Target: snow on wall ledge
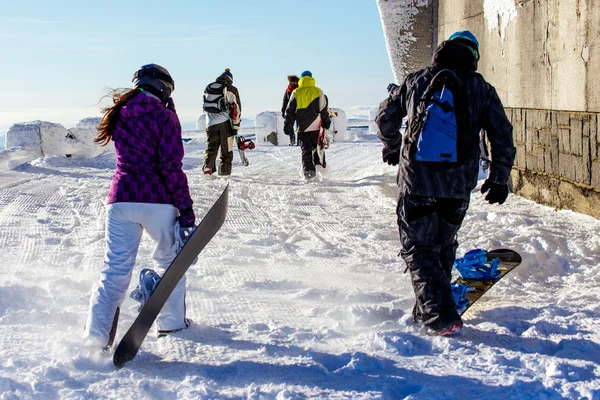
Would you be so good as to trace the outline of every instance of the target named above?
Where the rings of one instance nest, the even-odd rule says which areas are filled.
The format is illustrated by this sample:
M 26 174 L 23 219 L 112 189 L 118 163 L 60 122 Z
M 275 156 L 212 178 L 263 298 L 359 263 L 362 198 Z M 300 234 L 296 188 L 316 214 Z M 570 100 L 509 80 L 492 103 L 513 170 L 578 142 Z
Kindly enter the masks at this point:
M 380 15 L 388 52 L 395 79 L 397 83 L 401 82 L 406 74 L 406 60 L 409 56 L 410 45 L 417 39 L 413 36 L 412 28 L 413 22 L 415 17 L 421 8 L 430 6 L 428 0 L 377 0 L 377 3 Z
M 35 121 L 19 123 L 12 125 L 6 135 L 5 144 L 5 150 L 0 151 L 0 169 L 11 169 L 40 157 L 66 156 L 67 154 L 71 156 L 91 158 L 107 150 L 114 148 L 111 141 L 108 146 L 102 147 L 92 142 L 97 132 L 96 128 L 100 122 L 100 118 L 87 118 L 82 120 L 73 128 L 67 129 L 60 124 L 44 121 Z
M 497 30 L 500 37 L 503 41 L 505 36 L 505 31 L 511 21 L 517 17 L 517 11 L 514 0 L 484 0 L 484 17 L 487 22 L 489 31 Z

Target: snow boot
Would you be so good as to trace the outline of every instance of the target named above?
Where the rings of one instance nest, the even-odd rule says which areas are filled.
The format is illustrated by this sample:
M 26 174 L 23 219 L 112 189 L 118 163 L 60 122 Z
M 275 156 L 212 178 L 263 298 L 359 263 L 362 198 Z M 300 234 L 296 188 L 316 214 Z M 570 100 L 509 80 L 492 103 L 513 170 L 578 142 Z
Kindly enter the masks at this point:
M 459 335 L 462 329 L 463 323 L 460 321 L 455 321 L 450 324 L 446 327 L 438 331 L 432 329 L 428 329 L 427 334 L 431 336 L 446 336 L 444 337 Z
M 158 330 L 157 334 L 158 338 L 162 338 L 168 336 L 169 334 L 182 331 L 188 328 L 193 322 L 190 318 L 185 318 L 185 327 L 180 329 L 172 330 Z
M 316 176 L 316 172 L 315 171 L 311 171 L 309 170 L 304 172 L 304 176 L 306 180 L 309 180 L 315 177 Z

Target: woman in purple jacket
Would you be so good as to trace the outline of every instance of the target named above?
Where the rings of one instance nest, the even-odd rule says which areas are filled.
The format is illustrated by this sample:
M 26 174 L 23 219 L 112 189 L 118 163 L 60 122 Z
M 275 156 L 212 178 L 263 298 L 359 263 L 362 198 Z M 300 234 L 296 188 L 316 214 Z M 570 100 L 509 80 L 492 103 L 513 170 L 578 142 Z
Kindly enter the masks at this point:
M 174 230 L 178 218 L 181 229 L 192 228 L 196 223 L 186 175 L 181 168 L 184 153 L 180 123 L 171 97 L 174 87 L 174 82 L 167 70 L 156 64 L 149 64 L 141 67 L 133 76 L 133 89 L 112 92 L 113 106 L 105 110 L 95 141 L 103 145 L 113 140 L 116 154 L 116 169 L 111 184 L 106 209 L 106 253 L 100 281 L 91 298 L 85 334 L 87 346 L 108 348 L 112 345 L 111 328 L 118 320 L 119 307 L 123 300 L 130 282 L 143 230 L 157 243 L 153 256 L 157 271 L 161 276 L 176 256 L 175 235 Z M 185 317 L 185 276 L 174 290 L 158 317 L 157 322 L 159 336 L 188 327 L 189 322 Z

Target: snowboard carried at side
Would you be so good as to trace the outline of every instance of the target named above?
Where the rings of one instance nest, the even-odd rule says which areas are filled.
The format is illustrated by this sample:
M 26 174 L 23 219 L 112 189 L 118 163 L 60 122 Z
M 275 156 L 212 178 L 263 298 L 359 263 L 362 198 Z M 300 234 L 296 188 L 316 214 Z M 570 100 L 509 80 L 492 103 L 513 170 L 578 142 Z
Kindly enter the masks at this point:
M 114 365 L 118 368 L 122 368 L 124 364 L 134 358 L 147 334 L 163 306 L 178 283 L 200 253 L 218 231 L 224 223 L 227 212 L 229 184 L 215 203 L 201 221 L 161 278 L 152 293 L 143 306 L 139 314 L 116 348 L 113 358 Z
M 323 127 L 321 127 L 319 133 L 317 147 L 313 157 L 315 165 L 320 165 L 324 168 L 326 168 L 326 163 L 325 150 L 328 149 L 330 144 L 333 140 L 334 135 L 335 135 L 339 132 L 334 129 L 326 129 Z M 330 108 L 327 109 L 332 122 L 334 118 L 338 117 L 338 112 Z
M 459 272 L 459 276 L 452 281 L 451 285 L 457 308 L 459 315 L 462 315 L 480 298 L 499 281 L 511 271 L 520 265 L 522 258 L 517 252 L 509 249 L 500 249 L 488 251 L 481 249 L 477 249 L 467 252 L 464 257 L 456 259 L 453 267 Z
M 236 135 L 235 138 L 241 162 L 244 166 L 248 166 L 249 162 L 245 154 L 245 150 L 250 150 L 255 148 L 255 143 L 252 141 L 257 139 L 255 134 L 250 134 L 248 135 Z

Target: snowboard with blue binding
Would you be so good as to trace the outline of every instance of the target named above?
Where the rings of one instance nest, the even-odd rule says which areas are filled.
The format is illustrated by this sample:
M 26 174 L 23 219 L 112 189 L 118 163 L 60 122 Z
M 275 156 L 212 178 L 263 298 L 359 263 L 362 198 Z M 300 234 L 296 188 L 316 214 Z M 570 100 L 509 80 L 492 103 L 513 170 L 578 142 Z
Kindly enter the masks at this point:
M 475 249 L 466 253 L 464 257 L 456 259 L 454 263 L 454 269 L 458 272 L 459 276 L 454 279 L 451 284 L 454 297 L 459 315 L 463 315 L 471 306 L 499 281 L 510 272 L 520 265 L 522 258 L 518 253 L 513 250 L 507 249 L 500 249 L 488 251 L 481 249 Z
M 173 290 L 200 253 L 222 226 L 226 218 L 228 202 L 228 185 L 223 192 L 187 240 L 162 277 L 158 280 L 150 273 L 146 272 L 142 274 L 142 281 L 146 281 L 146 285 L 142 285 L 142 292 L 138 293 L 143 305 L 137 317 L 116 348 L 113 358 L 113 363 L 117 368 L 121 368 L 129 361 L 133 359 L 139 350 L 144 339 Z

